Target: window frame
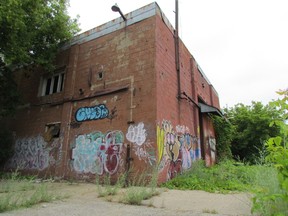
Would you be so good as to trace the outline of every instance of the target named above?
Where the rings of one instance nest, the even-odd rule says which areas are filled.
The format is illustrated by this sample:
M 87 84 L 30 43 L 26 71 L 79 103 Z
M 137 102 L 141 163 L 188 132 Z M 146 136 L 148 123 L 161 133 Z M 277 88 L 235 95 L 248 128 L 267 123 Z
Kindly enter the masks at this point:
M 62 92 L 64 88 L 65 74 L 65 70 L 66 69 L 62 68 L 58 70 L 57 71 L 56 73 L 43 75 L 41 78 L 39 89 L 39 94 L 37 94 L 41 97 L 42 96 L 46 96 L 51 95 Z M 49 88 L 46 87 L 49 85 Z M 55 86 L 55 82 L 57 82 L 56 84 Z

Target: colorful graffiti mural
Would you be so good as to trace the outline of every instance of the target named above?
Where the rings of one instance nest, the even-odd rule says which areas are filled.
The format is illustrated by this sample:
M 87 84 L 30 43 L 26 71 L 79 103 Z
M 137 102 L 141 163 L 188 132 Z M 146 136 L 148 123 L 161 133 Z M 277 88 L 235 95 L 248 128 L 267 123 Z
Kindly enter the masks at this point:
M 120 156 L 124 140 L 124 134 L 120 131 L 112 131 L 105 134 L 101 132 L 97 131 L 89 134 L 83 135 L 79 135 L 76 139 L 76 145 L 72 152 L 73 167 L 75 171 L 79 172 L 96 174 L 101 175 L 105 172 L 111 175 L 117 172 L 119 165 L 122 160 Z
M 93 107 L 82 107 L 77 110 L 75 114 L 75 118 L 77 122 L 81 122 L 85 121 L 102 119 L 107 118 L 109 115 L 109 111 L 105 105 L 103 104 L 98 105 Z
M 49 143 L 45 142 L 44 138 L 39 135 L 35 137 L 21 138 L 17 139 L 15 143 L 15 154 L 9 160 L 6 167 L 12 168 L 38 170 L 43 170 L 50 165 L 58 165 L 62 158 L 62 150 L 61 152 L 62 144 L 62 139 L 53 139 L 53 141 Z
M 134 125 L 130 125 L 126 134 L 126 136 L 127 140 L 134 144 L 133 147 L 133 151 L 140 161 L 141 160 L 145 161 L 145 163 L 149 163 L 151 166 L 156 164 L 156 162 L 155 149 L 153 148 L 151 143 L 147 142 L 146 141 L 147 133 L 143 122 L 138 123 L 140 124 Z
M 195 136 L 191 135 L 188 127 L 177 125 L 175 131 L 170 121 L 163 120 L 161 125 L 157 125 L 157 138 L 158 158 L 157 162 L 160 169 L 164 169 L 165 167 L 169 167 L 167 172 L 167 178 L 169 179 L 174 177 L 178 173 L 182 171 L 182 169 L 188 169 L 192 166 L 192 162 L 196 160 L 201 158 L 200 140 Z

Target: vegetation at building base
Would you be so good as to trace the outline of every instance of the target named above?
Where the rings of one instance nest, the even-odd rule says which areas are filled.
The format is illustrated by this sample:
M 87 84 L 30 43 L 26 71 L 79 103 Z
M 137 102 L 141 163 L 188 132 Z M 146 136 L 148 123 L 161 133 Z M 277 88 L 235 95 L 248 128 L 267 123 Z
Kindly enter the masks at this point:
M 46 183 L 35 183 L 35 176 L 26 177 L 20 176 L 18 172 L 16 171 L 12 173 L 0 173 L 0 213 L 17 209 L 22 208 L 27 208 L 37 204 L 45 202 L 49 202 L 60 199 L 65 198 L 65 196 L 55 193 L 55 191 L 51 189 L 51 186 Z
M 141 205 L 143 200 L 151 199 L 151 197 L 159 195 L 161 191 L 157 187 L 157 170 L 153 170 L 152 174 L 145 172 L 135 176 L 138 176 L 129 182 L 125 181 L 128 174 L 127 173 L 120 176 L 115 184 L 111 184 L 110 176 L 104 176 L 101 184 L 100 180 L 96 177 L 96 183 L 97 187 L 98 197 L 104 197 L 108 201 L 113 201 L 133 205 Z M 149 177 L 149 181 L 147 181 L 147 177 Z
M 203 190 L 208 192 L 227 193 L 234 191 L 255 192 L 262 189 L 262 187 L 266 185 L 266 182 L 277 184 L 276 170 L 272 167 L 268 166 L 260 166 L 256 165 L 250 166 L 233 162 L 232 160 L 223 161 L 216 165 L 212 167 L 206 167 L 204 161 L 201 160 L 194 162 L 192 168 L 188 171 L 165 183 L 161 185 L 170 189 L 193 190 Z
M 288 127 L 287 123 L 288 117 L 288 90 L 278 92 L 283 98 L 272 102 L 268 105 L 264 106 L 258 103 L 253 103 L 252 108 L 241 105 L 232 110 L 233 116 L 236 120 L 227 121 L 219 119 L 213 119 L 216 126 L 216 135 L 218 138 L 217 149 L 219 149 L 218 157 L 220 157 L 220 162 L 216 165 L 209 168 L 205 167 L 203 161 L 199 161 L 193 164 L 191 170 L 162 185 L 171 189 L 196 190 L 202 190 L 210 192 L 215 192 L 226 193 L 236 191 L 242 191 L 254 194 L 252 211 L 264 215 L 288 215 L 288 152 L 287 143 Z M 241 163 L 231 160 L 231 156 L 229 149 L 235 136 L 237 141 L 243 138 L 247 139 L 248 134 L 254 139 L 237 149 L 246 149 L 249 157 L 241 157 L 246 163 Z M 245 124 L 250 130 L 245 132 L 241 135 L 241 131 L 236 132 Z M 257 128 L 257 123 L 261 123 L 265 124 Z M 260 134 L 252 134 L 256 132 Z
M 213 124 L 215 129 L 215 133 L 217 142 L 217 151 L 216 151 L 218 160 L 219 159 L 222 160 L 232 159 L 231 144 L 231 142 L 233 138 L 233 127 L 231 123 L 225 118 L 218 116 L 214 115 L 213 117 L 212 115 Z

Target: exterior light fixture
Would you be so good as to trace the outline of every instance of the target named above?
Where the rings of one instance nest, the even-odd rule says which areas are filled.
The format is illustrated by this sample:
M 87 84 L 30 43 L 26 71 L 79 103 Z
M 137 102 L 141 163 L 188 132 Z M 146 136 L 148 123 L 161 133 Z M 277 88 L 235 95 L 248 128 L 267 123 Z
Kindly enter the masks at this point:
M 127 20 L 125 16 L 123 14 L 121 10 L 117 4 L 116 4 L 112 6 L 111 9 L 111 10 L 115 12 L 119 12 L 124 21 L 126 21 Z

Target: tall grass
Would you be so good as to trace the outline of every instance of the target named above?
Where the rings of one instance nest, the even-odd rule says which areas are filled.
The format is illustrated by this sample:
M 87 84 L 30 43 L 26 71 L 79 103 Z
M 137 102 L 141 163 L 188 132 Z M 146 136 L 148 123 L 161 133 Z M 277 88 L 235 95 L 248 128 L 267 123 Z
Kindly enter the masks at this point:
M 155 169 L 150 175 L 146 173 L 145 172 L 139 175 L 136 176 L 139 176 L 129 183 L 128 187 L 123 197 L 122 198 L 121 202 L 128 204 L 135 205 L 141 205 L 142 201 L 145 200 L 149 199 L 152 197 L 160 194 L 160 190 L 157 190 L 157 179 L 158 175 L 157 174 L 157 170 Z M 149 177 L 147 180 L 147 176 Z
M 233 191 L 239 191 L 256 192 L 262 190 L 272 184 L 273 184 L 273 187 L 278 187 L 277 182 L 277 177 L 275 173 L 275 168 L 268 166 L 249 166 L 237 163 L 237 165 L 232 161 L 224 161 L 214 166 L 209 168 L 205 167 L 204 162 L 200 160 L 193 164 L 191 169 L 187 172 L 161 185 L 170 189 L 197 190 L 203 190 L 209 192 L 216 192 L 227 193 Z
M 36 204 L 44 202 L 49 202 L 57 199 L 61 199 L 63 197 L 54 193 L 56 192 L 50 192 L 49 188 L 48 188 L 47 184 L 43 183 L 34 183 L 33 178 L 25 178 L 21 176 L 17 172 L 7 175 L 1 175 L 0 184 L 0 213 L 3 212 L 12 210 L 20 208 L 25 208 L 30 207 Z
M 144 172 L 140 174 L 136 173 L 134 177 L 127 181 L 127 174 L 120 175 L 116 183 L 112 185 L 109 175 L 104 176 L 102 179 L 96 178 L 96 183 L 97 187 L 98 197 L 105 197 L 106 200 L 111 201 L 114 199 L 110 196 L 119 196 L 117 201 L 122 203 L 134 205 L 141 205 L 142 201 L 150 198 L 161 193 L 157 189 L 157 172 L 148 173 L 150 172 Z M 122 189 L 120 193 L 120 189 Z
M 126 176 L 125 174 L 121 175 L 120 175 L 116 182 L 116 183 L 113 184 L 109 175 L 105 175 L 102 180 L 104 181 L 100 182 L 100 178 L 98 177 L 96 177 L 96 183 L 98 195 L 98 197 L 104 197 L 116 195 L 120 189 L 120 188 L 124 187 Z
M 205 167 L 203 160 L 194 163 L 191 170 L 163 184 L 162 186 L 172 189 L 193 190 L 203 190 L 209 192 L 217 192 L 224 193 L 240 191 L 248 192 L 254 195 L 252 212 L 262 215 L 288 215 L 288 203 L 280 199 L 282 193 L 277 176 L 277 171 L 275 167 L 270 164 L 255 165 L 251 166 L 232 162 L 234 161 L 226 161 L 219 163 L 219 164 L 209 168 Z M 283 214 L 282 212 L 287 212 Z

